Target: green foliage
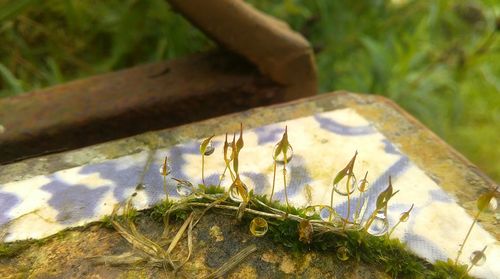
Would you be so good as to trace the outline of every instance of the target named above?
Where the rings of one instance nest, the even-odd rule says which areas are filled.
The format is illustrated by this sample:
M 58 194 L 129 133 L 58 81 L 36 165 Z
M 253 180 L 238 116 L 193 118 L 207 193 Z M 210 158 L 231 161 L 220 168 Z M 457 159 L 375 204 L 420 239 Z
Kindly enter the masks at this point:
M 50 241 L 64 238 L 67 234 L 69 232 L 74 229 L 66 229 L 59 232 L 53 235 L 40 239 L 33 239 L 21 240 L 13 242 L 7 243 L 0 242 L 0 258 L 11 258 L 15 257 L 21 253 L 34 245 L 41 246 Z M 94 225 L 91 223 L 82 228 Z M 80 228 L 74 228 L 77 229 L 82 229 Z
M 281 203 L 277 200 L 270 201 L 267 195 L 253 195 L 252 197 L 260 201 L 268 206 L 278 210 L 303 217 L 307 217 L 306 216 L 302 210 L 291 205 L 289 206 L 285 205 Z M 265 210 L 266 210 L 264 206 L 257 204 L 253 204 L 253 205 L 256 209 Z
M 202 184 L 199 184 L 198 186 L 201 191 L 206 194 L 211 195 L 219 194 L 223 194 L 225 193 L 225 189 L 223 186 L 217 185 L 210 185 L 206 186 Z
M 110 229 L 114 228 L 113 227 L 112 221 L 117 220 L 115 221 L 123 222 L 128 219 L 129 220 L 133 221 L 139 216 L 140 216 L 141 212 L 132 207 L 130 207 L 127 212 L 123 213 L 123 215 L 113 216 L 109 215 L 103 216 L 99 222 L 103 227 Z
M 467 265 L 455 265 L 453 261 L 450 259 L 447 261 L 439 261 L 439 260 L 434 263 L 432 276 L 427 278 L 437 279 L 460 278 L 467 279 L 474 278 L 467 274 Z
M 455 266 L 453 261 L 444 262 L 438 261 L 435 266 L 412 253 L 406 246 L 397 239 L 390 239 L 386 237 L 376 237 L 369 234 L 364 231 L 345 231 L 342 233 L 335 233 L 331 232 L 313 235 L 312 242 L 308 244 L 303 242 L 299 238 L 298 228 L 299 222 L 288 219 L 277 219 L 275 220 L 268 220 L 269 230 L 266 236 L 290 249 L 294 253 L 312 250 L 330 252 L 335 253 L 337 248 L 343 246 L 348 249 L 353 259 L 359 261 L 381 267 L 383 271 L 389 274 L 394 278 L 459 278 L 462 274 L 466 274 L 466 266 Z M 254 196 L 261 201 L 274 208 L 286 211 L 287 206 L 275 201 L 270 203 L 265 196 Z M 305 217 L 303 210 L 291 207 L 289 213 Z M 252 216 L 245 216 L 244 221 L 244 225 L 248 225 L 252 219 Z M 263 206 L 252 205 L 252 208 L 263 210 Z M 463 278 L 472 278 L 466 276 Z
M 352 91 L 385 95 L 397 102 L 478 165 L 496 180 L 500 180 L 500 164 L 492 163 L 492 158 L 500 158 L 500 149 L 496 148 L 500 123 L 500 62 L 500 44 L 498 38 L 498 14 L 500 2 L 489 0 L 454 1 L 450 0 L 426 1 L 395 0 L 367 1 L 293 0 L 279 1 L 249 0 L 257 8 L 284 20 L 308 39 L 315 47 L 319 76 L 320 93 L 343 89 Z M 83 77 L 144 63 L 177 57 L 213 47 L 213 43 L 181 17 L 173 12 L 164 0 L 141 1 L 129 0 L 92 1 L 20 0 L 16 1 L 0 0 L 0 96 L 7 96 Z
M 20 93 L 19 85 L 23 92 L 79 78 L 145 63 L 177 57 L 205 49 L 213 45 L 201 32 L 191 26 L 185 19 L 171 11 L 165 0 L 143 1 L 128 0 L 90 1 L 64 0 L 33 1 L 21 0 L 17 1 L 0 0 L 0 56 L 3 65 L 10 71 L 17 81 L 16 85 L 11 81 L 6 81 L 4 71 L 0 73 L 0 97 Z
M 300 240 L 299 233 L 299 225 L 297 221 L 286 218 L 271 219 L 266 217 L 269 227 L 266 236 L 275 242 L 283 245 L 295 253 L 313 250 L 335 253 L 338 247 L 347 247 L 351 256 L 350 261 L 354 260 L 377 266 L 394 278 L 432 278 L 436 279 L 455 278 L 469 278 L 466 265 L 455 265 L 450 259 L 448 262 L 438 261 L 433 265 L 420 258 L 408 250 L 406 246 L 397 239 L 390 239 L 386 237 L 378 237 L 370 235 L 364 231 L 348 230 L 341 232 L 327 232 L 314 235 L 310 244 Z M 187 218 L 193 208 L 180 206 L 184 202 L 202 202 L 210 205 L 211 200 L 193 197 L 193 198 L 179 202 L 164 200 L 149 210 L 137 211 L 130 207 L 127 211 L 127 216 L 113 216 L 117 219 L 124 218 L 131 220 L 140 216 L 144 217 L 148 216 L 158 222 L 163 223 L 165 214 L 169 209 L 177 208 L 170 212 L 170 220 L 177 221 L 183 221 Z M 0 244 L 0 257 L 14 257 L 33 245 L 42 245 L 52 240 L 63 238 L 71 229 L 67 229 L 56 234 L 40 240 L 27 240 Z M 251 195 L 268 206 L 296 215 L 305 217 L 304 209 L 300 208 L 289 207 L 276 201 L 270 202 L 266 196 Z M 270 208 L 251 202 L 250 208 L 267 212 Z M 248 226 L 254 216 L 250 214 L 244 214 L 242 225 Z M 102 225 L 111 227 L 111 217 L 106 217 L 101 220 Z M 212 186 L 205 189 L 211 188 L 216 194 L 220 194 L 220 187 Z M 94 225 L 91 223 L 82 228 Z
M 29 241 L 15 241 L 17 242 L 7 243 L 0 243 L 0 258 L 9 258 L 14 257 L 31 246 L 33 242 Z
M 163 218 L 165 217 L 167 211 L 173 206 L 177 204 L 177 203 L 171 200 L 168 201 L 164 200 L 149 209 L 143 210 L 141 214 L 147 215 L 155 221 L 160 222 L 164 222 Z M 170 220 L 178 221 L 182 221 L 187 219 L 189 215 L 190 210 L 185 208 L 178 208 L 170 213 L 169 216 Z M 205 199 L 194 199 L 191 201 L 206 202 L 208 201 Z
M 496 180 L 500 179 L 500 164 L 492 164 L 490 159 L 500 157 L 500 149 L 495 147 L 498 136 L 497 128 L 500 124 L 500 63 L 500 44 L 498 38 L 498 23 L 500 1 L 453 1 L 449 0 L 429 1 L 368 1 L 290 0 L 270 3 L 263 0 L 250 1 L 260 9 L 285 20 L 309 39 L 317 51 L 316 56 L 319 72 L 320 92 L 328 92 L 339 89 L 384 95 L 397 102 L 478 165 Z

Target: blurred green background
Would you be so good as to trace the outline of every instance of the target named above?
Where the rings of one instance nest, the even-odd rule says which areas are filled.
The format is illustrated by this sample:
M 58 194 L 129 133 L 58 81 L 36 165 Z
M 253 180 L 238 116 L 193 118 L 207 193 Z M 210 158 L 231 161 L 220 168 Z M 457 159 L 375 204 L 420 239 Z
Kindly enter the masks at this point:
M 495 180 L 500 181 L 500 45 L 498 37 L 500 26 L 500 0 L 468 1 L 437 0 L 433 1 L 376 0 L 354 1 L 328 0 L 250 0 L 256 7 L 287 22 L 309 40 L 315 48 L 319 74 L 320 93 L 343 89 L 358 92 L 378 94 L 391 98 L 415 116 L 481 168 Z M 177 57 L 216 47 L 213 43 L 181 17 L 172 12 L 165 0 L 72 0 L 0 0 L 0 97 L 10 96 L 75 79 L 145 63 Z

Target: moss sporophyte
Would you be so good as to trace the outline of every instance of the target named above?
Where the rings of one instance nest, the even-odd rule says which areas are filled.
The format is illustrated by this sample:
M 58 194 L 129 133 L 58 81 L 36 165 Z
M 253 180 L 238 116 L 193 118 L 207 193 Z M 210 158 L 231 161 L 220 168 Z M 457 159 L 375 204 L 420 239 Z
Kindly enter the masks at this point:
M 463 242 L 455 260 L 441 261 L 431 264 L 408 250 L 406 246 L 397 239 L 390 238 L 396 227 L 410 218 L 413 205 L 401 214 L 398 222 L 390 230 L 387 218 L 388 204 L 398 191 L 394 192 L 391 176 L 387 182 L 387 186 L 377 197 L 374 211 L 367 213 L 367 199 L 363 196 L 369 187 L 367 171 L 358 183 L 355 173 L 356 152 L 347 165 L 334 176 L 330 205 L 311 205 L 310 185 L 306 185 L 309 205 L 303 208 L 297 208 L 289 204 L 286 185 L 286 164 L 291 160 L 293 150 L 289 141 L 287 128 L 273 151 L 273 183 L 270 197 L 256 194 L 249 190 L 240 176 L 239 155 L 244 146 L 242 124 L 237 141 L 234 133 L 232 143 L 228 142 L 226 133 L 223 151 L 225 165 L 218 185 L 210 185 L 200 184 L 196 187 L 188 181 L 172 177 L 177 183 L 176 190 L 180 197 L 178 201 L 169 200 L 165 181 L 171 172 L 166 156 L 159 173 L 164 179 L 165 200 L 148 210 L 150 216 L 156 220 L 163 222 L 164 228 L 161 240 L 155 241 L 138 232 L 134 222 L 138 212 L 132 207 L 132 195 L 125 204 L 115 207 L 113 214 L 104 220 L 120 233 L 123 238 L 136 248 L 140 249 L 143 260 L 158 264 L 166 268 L 177 271 L 190 259 L 193 247 L 193 229 L 208 210 L 217 209 L 217 211 L 233 212 L 240 224 L 249 226 L 249 232 L 256 237 L 266 236 L 297 252 L 310 250 L 329 251 L 340 261 L 359 261 L 380 266 L 393 277 L 408 278 L 471 278 L 467 273 L 474 266 L 481 265 L 486 259 L 484 253 L 487 247 L 475 251 L 470 257 L 470 265 L 459 265 L 458 260 L 470 233 L 480 214 L 495 204 L 498 188 L 480 196 L 477 203 L 478 212 Z M 351 195 L 356 187 L 359 191 L 359 197 L 353 213 L 347 210 L 347 214 L 343 216 L 333 206 L 334 192 L 346 197 L 349 209 Z M 251 245 L 237 253 L 227 262 L 208 277 L 215 278 L 221 276 L 257 249 Z M 277 164 L 283 164 L 285 206 L 273 199 Z M 204 157 L 213 154 L 215 149 L 211 142 L 213 135 L 201 142 L 200 147 L 202 170 L 202 182 L 204 182 Z M 180 260 L 172 260 L 172 252 L 186 233 L 187 235 L 187 257 Z M 0 248 L 0 256 L 9 256 L 20 247 L 3 244 Z M 229 171 L 232 182 L 228 190 L 220 186 L 223 176 Z M 171 234 L 170 218 L 183 222 L 177 232 Z

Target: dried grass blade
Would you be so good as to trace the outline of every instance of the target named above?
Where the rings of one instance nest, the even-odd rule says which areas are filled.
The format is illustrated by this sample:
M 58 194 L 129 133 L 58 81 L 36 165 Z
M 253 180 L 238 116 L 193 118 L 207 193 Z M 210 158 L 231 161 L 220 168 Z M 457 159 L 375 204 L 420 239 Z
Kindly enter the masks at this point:
M 91 259 L 95 264 L 101 264 L 114 266 L 123 265 L 132 265 L 142 263 L 146 261 L 146 259 L 142 257 L 133 254 L 133 253 L 129 252 L 125 252 L 125 253 L 119 255 L 115 255 L 99 256 L 90 257 L 87 259 Z
M 156 255 L 156 251 L 150 247 L 146 245 L 139 240 L 124 227 L 119 223 L 116 221 L 112 221 L 113 226 L 123 238 L 129 242 L 133 247 L 142 251 L 151 256 L 155 256 Z
M 243 261 L 249 255 L 257 250 L 257 248 L 255 244 L 251 244 L 253 245 L 248 246 L 240 251 L 232 257 L 225 263 L 214 272 L 206 277 L 204 278 L 207 279 L 212 279 L 221 277 L 231 270 L 233 268 Z
M 191 213 L 187 219 L 185 221 L 177 233 L 174 237 L 167 250 L 167 254 L 170 254 L 175 247 L 178 243 L 182 236 L 183 235 L 192 219 L 193 219 L 194 213 Z
M 188 243 L 188 254 L 186 258 L 177 268 L 178 269 L 180 269 L 184 264 L 188 262 L 190 258 L 192 253 L 193 243 L 192 231 L 194 226 L 193 223 L 193 219 L 192 219 L 189 224 L 188 230 L 187 235 L 188 233 L 187 245 Z

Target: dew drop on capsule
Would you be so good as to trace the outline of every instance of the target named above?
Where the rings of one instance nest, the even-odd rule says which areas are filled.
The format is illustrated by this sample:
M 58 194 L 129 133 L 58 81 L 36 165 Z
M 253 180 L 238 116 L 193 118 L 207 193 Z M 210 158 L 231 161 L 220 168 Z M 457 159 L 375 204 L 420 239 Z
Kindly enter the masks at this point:
M 252 234 L 253 235 L 259 237 L 263 236 L 267 233 L 268 229 L 268 224 L 266 220 L 260 217 L 257 217 L 253 219 L 250 224 L 250 231 Z
M 486 257 L 483 251 L 477 250 L 471 254 L 470 259 L 471 264 L 475 266 L 480 266 L 484 264 L 486 260 Z
M 288 144 L 287 155 L 287 163 L 288 163 L 292 160 L 293 154 L 293 148 L 289 145 Z M 272 156 L 276 162 L 282 164 L 284 163 L 284 157 L 283 152 L 280 152 L 277 157 Z M 279 145 L 279 142 L 275 147 L 273 151 L 273 154 L 275 154 L 275 152 Z
M 360 180 L 357 185 L 359 191 L 361 192 L 365 192 L 367 189 L 369 185 L 369 182 L 365 179 L 364 178 Z
M 345 261 L 349 259 L 349 250 L 344 246 L 342 246 L 338 248 L 336 252 L 338 260 Z
M 350 181 L 350 185 L 348 190 L 347 188 L 346 181 L 347 177 L 345 177 L 337 184 L 333 186 L 335 191 L 336 192 L 341 195 L 344 196 L 350 195 L 351 194 L 355 191 L 356 187 L 356 180 L 355 176 L 351 176 Z
M 233 184 L 229 189 L 229 198 L 233 201 L 239 203 L 243 202 L 243 198 L 240 194 L 237 187 Z M 241 184 L 245 190 L 245 191 L 249 191 L 248 190 L 247 186 L 243 183 L 241 183 Z
M 215 149 L 215 146 L 214 148 L 213 144 L 211 140 L 206 147 L 204 154 L 206 156 L 208 156 L 214 153 Z
M 316 210 L 315 206 L 309 206 L 304 209 L 304 213 L 306 217 L 310 217 L 314 216 L 315 213 L 316 215 Z
M 165 162 L 160 168 L 159 171 L 162 176 L 166 176 L 170 174 L 171 172 L 171 168 L 169 164 L 168 165 L 168 161 L 165 166 Z
M 193 186 L 190 182 L 186 181 L 178 181 L 176 188 L 176 191 L 180 196 L 185 197 L 191 195 L 193 192 Z
M 367 231 L 370 234 L 374 236 L 380 236 L 385 234 L 388 230 L 389 225 L 387 220 L 384 214 L 382 213 L 377 213 L 376 216 Z

